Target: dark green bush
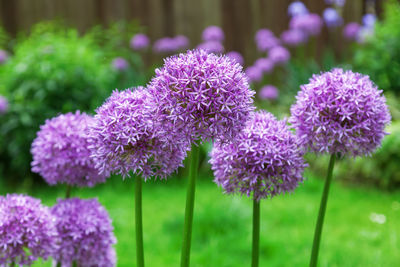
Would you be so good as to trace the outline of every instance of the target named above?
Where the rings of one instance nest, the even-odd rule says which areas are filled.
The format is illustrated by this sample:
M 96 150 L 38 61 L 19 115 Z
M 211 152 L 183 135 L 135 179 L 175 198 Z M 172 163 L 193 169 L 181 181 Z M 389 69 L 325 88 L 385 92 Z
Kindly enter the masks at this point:
M 354 65 L 356 70 L 369 75 L 372 79 L 381 89 L 395 91 L 398 95 L 400 92 L 400 13 L 400 4 L 396 1 L 388 1 L 385 6 L 384 11 L 384 19 L 376 24 L 375 32 L 375 36 L 369 40 L 364 44 L 357 46 L 354 55 Z
M 75 29 L 66 29 L 54 23 L 42 23 L 35 26 L 29 36 L 19 36 L 14 47 L 14 54 L 7 63 L 0 67 L 0 94 L 6 96 L 10 103 L 10 108 L 8 113 L 0 118 L 0 163 L 4 166 L 0 166 L 10 178 L 30 176 L 30 145 L 39 127 L 45 120 L 58 114 L 77 110 L 92 112 L 106 98 L 117 83 L 117 73 L 111 69 L 110 64 L 111 59 L 90 35 L 80 37 Z

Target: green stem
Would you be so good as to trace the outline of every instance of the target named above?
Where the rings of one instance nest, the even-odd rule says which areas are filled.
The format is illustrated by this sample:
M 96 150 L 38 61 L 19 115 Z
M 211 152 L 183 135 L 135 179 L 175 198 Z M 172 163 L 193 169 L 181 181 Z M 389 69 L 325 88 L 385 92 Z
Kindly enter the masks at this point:
M 71 197 L 71 186 L 69 185 L 67 185 L 66 194 L 65 195 L 65 199 L 67 199 Z
M 188 183 L 186 204 L 185 213 L 184 232 L 182 248 L 181 261 L 181 267 L 189 267 L 190 258 L 191 236 L 192 231 L 193 215 L 194 208 L 195 190 L 195 185 L 198 174 L 199 157 L 200 147 L 196 146 L 197 145 L 192 145 L 191 151 Z
M 137 267 L 144 267 L 144 260 L 143 239 L 143 235 L 142 214 L 142 179 L 139 175 L 135 175 L 135 219 L 136 241 L 136 249 Z
M 260 229 L 260 202 L 256 200 L 253 200 L 253 222 L 252 243 L 252 267 L 258 267 L 259 265 L 259 249 Z
M 311 256 L 310 267 L 314 267 L 317 266 L 318 259 L 318 255 L 322 231 L 326 208 L 329 191 L 330 185 L 331 183 L 333 170 L 336 157 L 336 155 L 332 154 L 330 158 L 329 166 L 328 168 L 327 177 L 325 183 L 319 211 L 318 218 L 316 226 L 315 231 Z

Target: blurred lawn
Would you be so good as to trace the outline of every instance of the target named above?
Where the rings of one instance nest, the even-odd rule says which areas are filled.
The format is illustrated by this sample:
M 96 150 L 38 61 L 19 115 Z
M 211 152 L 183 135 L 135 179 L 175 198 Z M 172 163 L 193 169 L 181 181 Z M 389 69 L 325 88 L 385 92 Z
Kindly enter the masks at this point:
M 400 259 L 400 191 L 390 194 L 370 188 L 344 186 L 334 181 L 329 199 L 320 255 L 320 266 L 398 266 Z M 196 195 L 191 262 L 191 266 L 249 266 L 251 254 L 251 230 L 252 202 L 244 197 L 223 195 L 218 187 L 211 182 L 211 177 L 202 176 L 198 183 Z M 272 200 L 264 200 L 261 204 L 261 251 L 260 266 L 307 266 L 312 242 L 312 238 L 323 184 L 322 181 L 308 174 L 308 178 L 294 194 L 277 197 Z M 185 199 L 185 179 L 175 179 L 167 181 L 146 182 L 143 189 L 144 236 L 146 266 L 179 266 Z M 106 206 L 112 218 L 118 242 L 117 246 L 118 266 L 135 266 L 135 259 L 133 193 L 133 179 L 123 181 L 115 176 L 105 184 L 92 189 L 77 189 L 72 194 L 84 198 L 98 197 L 101 203 Z M 53 205 L 58 197 L 64 197 L 64 187 L 43 187 L 32 189 L 31 195 L 42 199 L 45 204 Z M 386 218 L 385 223 L 375 223 L 373 217 L 383 217 L 375 214 L 383 214 Z M 40 263 L 34 266 L 51 266 L 50 262 Z

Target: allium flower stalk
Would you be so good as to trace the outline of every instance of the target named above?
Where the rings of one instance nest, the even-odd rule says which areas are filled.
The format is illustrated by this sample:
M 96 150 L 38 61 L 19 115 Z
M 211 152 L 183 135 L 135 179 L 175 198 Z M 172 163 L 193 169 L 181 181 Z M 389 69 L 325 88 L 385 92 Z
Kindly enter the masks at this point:
M 31 151 L 33 157 L 32 166 L 32 171 L 41 175 L 49 185 L 64 184 L 82 187 L 88 186 L 91 187 L 99 183 L 105 182 L 108 176 L 98 173 L 94 160 L 90 157 L 88 129 L 89 129 L 89 124 L 93 122 L 93 117 L 78 111 L 74 113 L 63 114 L 51 119 L 46 120 L 45 124 L 41 126 L 32 144 Z
M 243 57 L 239 52 L 235 51 L 231 51 L 227 53 L 226 52 L 226 56 L 234 60 L 241 65 L 245 64 L 244 63 L 244 59 Z
M 266 85 L 260 89 L 259 97 L 264 100 L 275 100 L 277 99 L 279 95 L 279 91 L 278 90 L 275 86 L 271 85 Z
M 189 266 L 190 258 L 190 245 L 193 216 L 195 185 L 198 169 L 198 161 L 199 149 L 195 144 L 202 141 L 210 140 L 215 141 L 219 140 L 227 142 L 235 137 L 245 125 L 249 115 L 253 110 L 253 100 L 254 92 L 250 90 L 246 75 L 242 71 L 241 65 L 224 55 L 219 56 L 202 50 L 193 50 L 186 53 L 171 57 L 166 59 L 162 68 L 156 69 L 156 75 L 152 80 L 148 88 L 158 108 L 155 113 L 161 115 L 159 121 L 167 120 L 173 122 L 174 128 L 193 144 L 191 154 L 185 215 L 184 235 L 181 258 L 181 266 Z
M 56 227 L 61 240 L 59 249 L 52 257 L 63 267 L 73 266 L 74 262 L 78 266 L 114 267 L 116 263 L 116 254 L 113 246 L 116 242 L 110 218 L 105 208 L 99 203 L 97 199 L 93 199 L 85 200 L 76 198 L 59 200 L 55 206 L 50 210 L 56 219 Z
M 134 50 L 141 51 L 139 50 L 144 50 L 148 48 L 150 44 L 150 41 L 146 34 L 138 33 L 133 36 L 130 41 L 130 47 Z
M 291 116 L 290 121 L 296 130 L 300 145 L 309 150 L 318 153 L 329 153 L 331 157 L 323 194 L 315 233 L 310 266 L 316 266 L 323 223 L 331 179 L 336 156 L 358 156 L 369 155 L 380 145 L 383 138 L 386 134 L 384 129 L 391 119 L 386 102 L 381 90 L 370 80 L 368 76 L 340 69 L 332 69 L 334 70 L 313 76 L 308 84 L 301 86 L 301 90 L 296 97 L 297 101 L 291 108 Z
M 222 42 L 225 38 L 224 32 L 223 31 L 220 27 L 213 25 L 214 26 L 210 26 L 205 29 L 202 34 L 202 38 L 204 42 L 213 41 Z
M 252 266 L 258 266 L 259 244 L 260 204 L 261 199 L 271 198 L 277 195 L 293 191 L 303 180 L 302 174 L 306 165 L 303 158 L 303 153 L 299 147 L 296 138 L 287 125 L 286 120 L 279 121 L 271 114 L 264 111 L 260 111 L 254 113 L 247 123 L 246 126 L 233 142 L 221 144 L 222 143 L 215 143 L 210 155 L 211 157 L 210 161 L 215 178 L 214 181 L 228 194 L 238 193 L 253 198 L 253 243 Z
M 5 97 L 0 95 L 0 115 L 4 114 L 8 111 L 9 105 L 8 101 Z
M 42 205 L 40 200 L 24 195 L 10 194 L 6 196 L 0 196 L 0 266 L 29 266 L 39 258 L 46 259 L 54 254 L 58 248 L 59 237 L 57 232 L 55 219 L 48 208 Z

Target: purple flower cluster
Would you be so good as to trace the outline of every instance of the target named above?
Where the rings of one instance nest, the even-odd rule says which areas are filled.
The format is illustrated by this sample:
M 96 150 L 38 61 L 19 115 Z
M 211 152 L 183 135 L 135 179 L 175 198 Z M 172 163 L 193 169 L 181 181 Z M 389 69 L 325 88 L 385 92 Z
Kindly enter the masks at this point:
M 272 72 L 272 71 L 274 67 L 274 63 L 271 59 L 267 58 L 260 58 L 255 61 L 254 66 L 258 68 L 264 73 L 268 73 Z
M 56 219 L 56 227 L 61 240 L 60 246 L 57 252 L 53 256 L 56 261 L 60 263 L 62 267 L 66 267 L 73 266 L 74 261 L 79 266 L 113 267 L 116 263 L 116 257 L 115 250 L 113 246 L 117 241 L 114 235 L 111 220 L 105 208 L 99 203 L 97 199 L 84 200 L 77 198 L 71 199 L 59 200 L 55 206 L 50 210 Z
M 118 173 L 127 176 L 130 171 L 146 179 L 155 176 L 165 178 L 176 170 L 182 163 L 186 155 L 189 145 L 180 140 L 179 136 L 173 140 L 172 130 L 174 130 L 169 121 L 165 121 L 161 124 L 155 114 L 156 109 L 154 105 L 155 101 L 145 88 L 140 87 L 135 89 L 128 89 L 124 91 L 114 91 L 104 104 L 96 110 L 94 122 L 90 127 L 89 140 L 89 148 L 92 152 L 92 157 L 101 174 L 108 176 L 111 173 Z M 166 140 L 165 136 L 170 136 L 172 140 Z
M 8 101 L 5 97 L 0 95 L 0 115 L 6 113 L 8 109 L 9 106 Z
M 123 71 L 129 68 L 129 64 L 127 60 L 121 57 L 116 57 L 118 58 L 114 58 L 112 62 L 112 66 L 115 70 L 119 71 Z
M 255 66 L 250 66 L 245 69 L 245 73 L 250 83 L 259 82 L 262 80 L 263 76 L 263 70 L 257 66 L 253 65 Z
M 130 47 L 134 50 L 145 50 L 150 45 L 150 41 L 146 34 L 138 33 L 131 38 L 130 43 Z
M 156 53 L 174 53 L 180 50 L 186 49 L 189 45 L 189 41 L 186 36 L 180 35 L 179 35 L 172 38 L 168 37 L 166 37 L 159 39 L 154 43 L 153 47 L 153 51 Z
M 99 175 L 93 160 L 90 156 L 90 151 L 88 148 L 88 132 L 89 124 L 93 122 L 93 118 L 86 114 L 78 111 L 74 114 L 70 113 L 46 120 L 45 124 L 41 126 L 36 138 L 32 144 L 31 152 L 33 157 L 32 166 L 32 171 L 38 173 L 45 179 L 48 184 L 53 185 L 59 183 L 63 183 L 76 186 L 93 186 L 106 180 L 106 176 Z
M 278 90 L 275 86 L 271 85 L 266 85 L 260 89 L 259 97 L 262 99 L 271 100 L 275 100 L 277 99 L 279 95 L 279 91 Z
M 351 40 L 357 40 L 360 29 L 361 26 L 357 23 L 355 22 L 351 22 L 346 25 L 343 30 L 343 35 L 346 39 Z
M 224 52 L 224 48 L 223 44 L 218 41 L 208 41 L 201 43 L 195 48 L 200 49 L 207 51 L 209 53 L 213 53 L 220 54 Z
M 312 77 L 309 84 L 302 85 L 297 97 L 297 101 L 291 108 L 291 116 L 290 120 L 302 145 L 312 151 L 319 153 L 326 152 L 330 154 L 335 154 L 355 156 L 369 154 L 375 150 L 380 144 L 382 139 L 385 135 L 384 129 L 391 119 L 385 99 L 381 92 L 367 76 L 340 69 L 335 69 Z
M 233 142 L 223 144 L 215 143 L 210 155 L 211 157 L 210 161 L 215 178 L 214 181 L 223 188 L 226 193 L 237 193 L 244 194 L 258 201 L 264 198 L 273 197 L 279 194 L 293 191 L 303 180 L 302 174 L 306 165 L 304 162 L 302 153 L 298 146 L 297 140 L 290 130 L 285 121 L 279 121 L 272 115 L 264 111 L 260 111 L 253 114 L 242 131 Z
M 205 29 L 204 30 L 202 34 L 202 38 L 204 42 L 214 41 L 218 42 L 222 42 L 225 38 L 224 32 L 223 31 L 220 27 L 216 26 L 212 25 L 214 26 L 210 26 Z
M 280 44 L 280 40 L 271 33 L 272 34 L 268 34 L 268 29 L 266 32 L 265 30 L 267 29 L 262 29 L 258 32 L 257 33 L 255 38 L 258 51 L 263 52 L 265 52 L 279 45 Z
M 302 31 L 297 29 L 291 29 L 284 31 L 281 35 L 281 39 L 283 43 L 289 46 L 294 46 L 294 47 L 307 42 L 308 40 L 308 35 Z
M 300 30 L 310 36 L 314 36 L 319 34 L 322 28 L 323 23 L 322 20 L 318 14 L 310 13 L 311 14 L 306 14 L 298 16 L 293 17 L 290 21 L 290 28 Z
M 5 196 L 0 196 L 0 266 L 22 266 L 31 265 L 37 258 L 42 258 L 46 259 L 54 254 L 57 249 L 58 237 L 55 220 L 48 208 L 42 205 L 40 200 L 28 196 L 13 194 Z
M 308 13 L 308 10 L 304 4 L 300 1 L 293 1 L 288 7 L 288 13 L 291 17 L 304 15 Z
M 5 50 L 1 50 L 0 48 L 0 64 L 1 64 L 5 63 L 8 59 L 8 54 Z
M 235 51 L 231 51 L 227 53 L 226 56 L 234 60 L 241 65 L 245 64 L 244 63 L 244 59 L 243 57 L 239 52 Z
M 334 8 L 328 7 L 330 8 L 326 8 L 323 13 L 323 18 L 328 28 L 335 28 L 341 26 L 343 23 L 343 19 L 339 14 L 335 8 Z
M 157 113 L 165 115 L 173 123 L 176 130 L 186 135 L 189 141 L 206 140 L 228 140 L 236 136 L 244 125 L 250 112 L 254 109 L 253 104 L 254 91 L 250 90 L 246 75 L 242 71 L 242 67 L 230 58 L 209 53 L 202 50 L 191 50 L 184 54 L 180 54 L 166 59 L 163 67 L 156 70 L 156 75 L 152 80 L 148 88 L 155 100 L 158 109 Z
M 272 48 L 269 52 L 269 59 L 275 64 L 283 64 L 287 62 L 290 58 L 290 53 L 286 48 L 281 46 L 279 46 Z

